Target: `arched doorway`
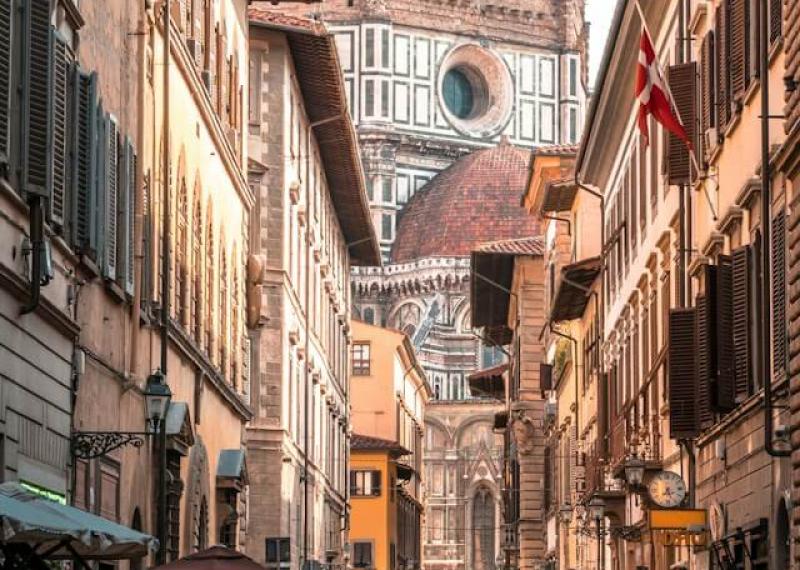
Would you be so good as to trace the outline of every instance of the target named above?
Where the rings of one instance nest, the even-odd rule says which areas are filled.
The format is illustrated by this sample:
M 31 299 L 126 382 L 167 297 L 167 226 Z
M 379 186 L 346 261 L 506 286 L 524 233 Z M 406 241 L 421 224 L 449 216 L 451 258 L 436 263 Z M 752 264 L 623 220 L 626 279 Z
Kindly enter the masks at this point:
M 472 558 L 474 570 L 493 570 L 495 566 L 495 503 L 493 495 L 487 487 L 482 485 L 477 488 L 473 497 L 472 504 Z

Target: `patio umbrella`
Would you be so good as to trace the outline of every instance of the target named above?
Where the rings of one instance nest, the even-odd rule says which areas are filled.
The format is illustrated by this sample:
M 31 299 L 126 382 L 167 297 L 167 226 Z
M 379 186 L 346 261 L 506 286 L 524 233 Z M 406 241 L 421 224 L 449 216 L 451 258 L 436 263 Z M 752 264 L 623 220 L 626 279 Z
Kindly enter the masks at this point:
M 165 565 L 159 566 L 153 570 L 265 570 L 264 567 L 243 554 L 227 547 L 218 545 L 203 551 L 197 552 Z

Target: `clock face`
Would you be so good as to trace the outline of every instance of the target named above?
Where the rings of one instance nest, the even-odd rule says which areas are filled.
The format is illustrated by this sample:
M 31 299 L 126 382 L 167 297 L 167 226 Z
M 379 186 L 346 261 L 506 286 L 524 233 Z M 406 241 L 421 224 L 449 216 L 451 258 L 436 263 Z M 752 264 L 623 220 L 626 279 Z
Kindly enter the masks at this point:
M 673 508 L 679 506 L 683 501 L 686 496 L 686 486 L 682 478 L 676 473 L 669 471 L 661 471 L 652 478 L 648 485 L 648 493 L 650 498 L 656 505 L 666 508 Z

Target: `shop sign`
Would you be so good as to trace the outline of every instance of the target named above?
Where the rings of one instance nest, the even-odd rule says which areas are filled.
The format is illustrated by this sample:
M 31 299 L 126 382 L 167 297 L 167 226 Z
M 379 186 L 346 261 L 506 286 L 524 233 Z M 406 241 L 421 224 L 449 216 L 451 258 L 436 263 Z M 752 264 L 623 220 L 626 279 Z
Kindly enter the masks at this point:
M 651 509 L 649 512 L 649 526 L 651 530 L 684 530 L 689 531 L 707 528 L 707 512 L 703 509 Z
M 706 546 L 708 543 L 707 531 L 703 530 L 692 531 L 688 530 L 654 530 L 653 534 L 656 543 L 666 547 L 693 546 Z

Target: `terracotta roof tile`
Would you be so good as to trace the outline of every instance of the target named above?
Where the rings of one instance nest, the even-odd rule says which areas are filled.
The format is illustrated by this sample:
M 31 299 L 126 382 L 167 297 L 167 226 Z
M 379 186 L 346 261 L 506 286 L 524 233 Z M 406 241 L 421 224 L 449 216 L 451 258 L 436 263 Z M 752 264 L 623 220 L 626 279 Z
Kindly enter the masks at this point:
M 540 146 L 533 149 L 532 154 L 542 156 L 573 156 L 577 154 L 580 145 L 570 144 L 561 144 L 557 145 Z
M 400 219 L 392 252 L 392 262 L 404 262 L 425 257 L 466 257 L 478 244 L 494 241 L 538 234 L 538 221 L 519 206 L 519 196 L 526 187 L 531 152 L 505 143 L 494 147 L 474 152 L 461 158 L 436 176 L 409 201 Z
M 409 455 L 411 452 L 400 445 L 397 442 L 380 438 L 357 434 L 352 434 L 350 442 L 351 449 L 363 451 L 386 451 L 391 452 L 397 455 Z
M 491 242 L 480 245 L 476 250 L 481 253 L 493 253 L 515 255 L 533 255 L 540 256 L 545 254 L 545 239 L 540 235 L 531 237 Z

